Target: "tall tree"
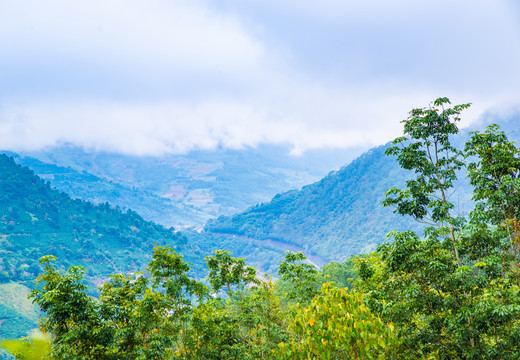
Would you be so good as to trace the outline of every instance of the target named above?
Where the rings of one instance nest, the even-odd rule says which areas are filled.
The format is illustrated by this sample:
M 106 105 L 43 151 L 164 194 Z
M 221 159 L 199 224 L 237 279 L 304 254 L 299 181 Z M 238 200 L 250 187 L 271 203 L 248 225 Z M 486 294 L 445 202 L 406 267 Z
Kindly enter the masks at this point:
M 414 171 L 416 177 L 406 181 L 406 189 L 402 190 L 394 187 L 386 191 L 386 198 L 383 202 L 383 206 L 395 206 L 397 214 L 413 216 L 416 220 L 429 225 L 428 231 L 432 236 L 446 235 L 452 242 L 452 248 L 459 264 L 460 260 L 457 247 L 459 232 L 464 221 L 462 217 L 453 215 L 454 204 L 450 202 L 450 196 L 457 178 L 457 173 L 464 165 L 462 153 L 452 145 L 452 136 L 458 133 L 457 123 L 460 119 L 460 114 L 463 110 L 468 108 L 471 104 L 464 104 L 447 107 L 450 103 L 449 98 L 437 98 L 428 108 L 416 108 L 411 110 L 407 119 L 403 121 L 405 135 L 394 140 L 394 146 L 387 149 L 386 154 L 396 156 L 400 166 L 404 169 Z
M 99 299 L 95 299 L 85 294 L 86 287 L 82 283 L 84 270 L 81 266 L 71 267 L 64 275 L 50 263 L 56 259 L 52 256 L 41 258 L 46 270 L 37 278 L 37 288 L 30 294 L 46 315 L 41 322 L 41 330 L 52 335 L 52 356 L 58 359 L 146 359 L 185 358 L 187 343 L 187 325 L 193 310 L 192 298 L 197 297 L 200 304 L 209 293 L 205 285 L 188 277 L 189 265 L 170 247 L 156 247 L 148 268 L 149 278 L 144 273 L 112 275 L 109 281 L 101 285 Z
M 473 198 L 477 203 L 472 218 L 474 223 L 488 223 L 498 226 L 510 240 L 511 246 L 518 246 L 519 235 L 520 203 L 520 149 L 515 146 L 500 129 L 498 125 L 489 125 L 484 133 L 476 131 L 472 133 L 472 137 L 465 145 L 466 156 L 476 160 L 468 164 L 468 171 L 470 182 L 474 187 Z
M 431 356 L 442 359 L 511 359 L 520 357 L 520 346 L 515 341 L 519 333 L 520 301 L 516 295 L 520 289 L 510 275 L 508 247 L 503 247 L 501 235 L 488 226 L 499 221 L 496 216 L 505 205 L 516 201 L 513 192 L 503 189 L 500 196 L 492 198 L 500 188 L 498 178 L 509 180 L 515 163 L 516 150 L 496 133 L 487 132 L 487 140 L 495 138 L 495 147 L 477 134 L 466 145 L 466 154 L 476 157 L 477 162 L 469 166 L 470 179 L 475 188 L 474 199 L 481 202 L 472 216 L 473 222 L 467 226 L 464 218 L 453 215 L 454 205 L 449 200 L 459 170 L 465 166 L 463 153 L 452 145 L 452 136 L 458 133 L 457 124 L 460 112 L 470 104 L 445 107 L 449 100 L 441 98 L 434 101 L 432 107 L 412 110 L 404 128 L 405 136 L 393 141 L 396 145 L 388 150 L 388 155 L 396 155 L 401 167 L 414 171 L 416 176 L 406 182 L 406 189 L 390 188 L 384 204 L 396 206 L 396 212 L 411 216 L 429 225 L 423 238 L 410 231 L 390 233 L 393 242 L 380 245 L 371 258 L 358 259 L 360 279 L 357 283 L 357 289 L 368 294 L 369 307 L 386 320 L 394 323 L 402 340 L 399 351 L 402 358 Z M 499 169 L 504 176 L 495 177 Z

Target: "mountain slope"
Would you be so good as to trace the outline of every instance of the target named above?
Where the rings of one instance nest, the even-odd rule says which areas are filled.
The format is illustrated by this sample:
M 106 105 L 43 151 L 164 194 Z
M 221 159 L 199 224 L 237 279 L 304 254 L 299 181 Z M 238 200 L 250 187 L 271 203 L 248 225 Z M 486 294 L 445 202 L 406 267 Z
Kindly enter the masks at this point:
M 393 230 L 401 230 L 410 229 L 420 231 L 422 227 L 412 219 L 393 214 L 393 209 L 381 207 L 385 191 L 393 186 L 402 187 L 407 178 L 413 174 L 400 168 L 395 158 L 386 156 L 383 152 L 390 144 L 370 150 L 336 172 L 332 172 L 320 181 L 304 187 L 299 191 L 291 191 L 277 195 L 269 202 L 256 205 L 245 211 L 230 217 L 223 217 L 208 221 L 205 230 L 209 233 L 226 234 L 230 236 L 245 236 L 253 239 L 274 241 L 281 247 L 290 248 L 293 244 L 325 260 L 342 260 L 353 254 L 371 251 L 380 243 L 384 241 L 387 233 Z M 520 138 L 519 128 L 520 122 L 520 114 L 514 113 L 499 117 L 490 113 L 483 116 L 478 126 L 463 130 L 453 139 L 453 143 L 460 149 L 468 138 L 470 130 L 485 130 L 485 125 L 498 122 L 510 139 L 517 142 Z M 472 206 L 471 197 L 473 192 L 462 171 L 458 176 L 460 180 L 455 184 L 451 198 L 459 214 L 466 215 Z
M 31 280 L 40 272 L 38 260 L 41 256 L 50 254 L 58 257 L 58 263 L 63 267 L 80 264 L 86 268 L 87 277 L 92 281 L 101 281 L 112 273 L 140 270 L 148 262 L 155 241 L 158 245 L 171 244 L 191 258 L 200 262 L 186 245 L 186 238 L 172 230 L 144 220 L 136 213 L 130 210 L 123 212 L 119 209 L 110 207 L 108 203 L 97 205 L 77 199 L 73 200 L 67 195 L 52 188 L 29 169 L 16 164 L 13 159 L 0 154 L 0 282 Z
M 96 293 L 95 285 L 106 280 L 111 273 L 142 271 L 151 258 L 153 245 L 170 245 L 184 255 L 185 260 L 193 264 L 191 275 L 202 278 L 205 274 L 204 256 L 209 254 L 212 250 L 224 247 L 233 250 L 236 256 L 245 255 L 255 252 L 259 255 L 250 258 L 251 262 L 267 271 L 276 267 L 283 256 L 278 248 L 272 249 L 263 244 L 256 244 L 238 239 L 229 244 L 217 237 L 207 238 L 195 232 L 189 234 L 190 242 L 184 235 L 145 220 L 132 210 L 124 212 L 105 203 L 97 205 L 78 199 L 73 199 L 64 193 L 50 187 L 49 183 L 34 174 L 31 170 L 16 163 L 13 158 L 0 154 L 0 338 L 24 337 L 30 329 L 36 328 L 35 309 L 27 308 L 27 301 L 15 303 L 12 296 L 25 299 L 34 279 L 42 269 L 38 261 L 43 255 L 56 255 L 58 268 L 64 269 L 74 265 L 82 265 L 86 271 L 86 278 L 91 294 Z M 55 174 L 64 168 L 52 168 Z M 76 173 L 70 172 L 75 176 L 81 176 Z
M 193 206 L 172 201 L 168 198 L 159 196 L 149 191 L 138 189 L 127 184 L 123 184 L 99 177 L 84 171 L 79 171 L 70 167 L 63 167 L 53 164 L 43 162 L 35 158 L 14 153 L 5 152 L 14 158 L 16 162 L 31 169 L 41 178 L 51 183 L 52 187 L 68 194 L 72 197 L 92 202 L 96 204 L 108 202 L 114 206 L 131 209 L 147 220 L 157 222 L 166 226 L 176 223 L 184 224 L 192 222 L 194 218 L 207 218 L 208 216 Z
M 106 202 L 133 209 L 148 220 L 152 220 L 167 226 L 203 226 L 208 219 L 224 215 L 231 215 L 259 202 L 268 200 L 277 193 L 297 188 L 319 179 L 331 169 L 336 168 L 353 158 L 361 150 L 322 150 L 310 151 L 300 156 L 290 156 L 288 146 L 265 145 L 237 150 L 223 149 L 193 151 L 186 154 L 174 154 L 155 157 L 149 156 L 136 156 L 97 151 L 92 151 L 65 145 L 42 151 L 21 153 L 17 160 L 51 182 L 53 186 L 75 197 L 97 202 Z
M 315 183 L 304 187 L 299 191 L 292 191 L 275 196 L 269 203 L 257 205 L 244 212 L 232 217 L 222 217 L 214 221 L 209 221 L 205 230 L 209 232 L 243 235 L 257 239 L 270 239 L 301 246 L 310 252 L 329 260 L 342 260 L 352 254 L 371 251 L 384 239 L 386 233 L 392 229 L 419 228 L 413 221 L 393 214 L 391 209 L 380 206 L 387 188 L 404 183 L 406 175 L 398 166 L 394 160 L 384 155 L 385 147 L 378 147 L 367 152 L 347 166 Z M 400 184 L 395 184 L 396 178 Z
M 0 154 L 0 338 L 9 338 L 25 336 L 29 330 L 37 326 L 38 310 L 31 306 L 30 301 L 25 301 L 35 278 L 42 269 L 38 261 L 44 255 L 56 255 L 58 267 L 64 269 L 74 265 L 82 265 L 86 271 L 86 281 L 92 295 L 96 290 L 95 285 L 108 279 L 110 274 L 143 270 L 150 259 L 154 245 L 170 245 L 184 255 L 185 259 L 193 264 L 192 276 L 204 277 L 203 253 L 195 246 L 187 244 L 187 238 L 175 231 L 145 220 L 132 210 L 124 212 L 117 208 L 113 208 L 107 203 L 97 205 L 71 197 L 50 187 L 49 183 L 36 176 L 32 171 L 15 163 L 13 158 Z

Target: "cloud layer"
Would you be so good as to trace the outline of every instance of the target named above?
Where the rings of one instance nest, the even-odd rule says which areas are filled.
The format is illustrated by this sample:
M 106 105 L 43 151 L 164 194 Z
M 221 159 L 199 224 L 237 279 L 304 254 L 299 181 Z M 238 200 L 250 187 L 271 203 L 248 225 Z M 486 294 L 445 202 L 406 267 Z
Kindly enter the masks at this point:
M 449 96 L 456 103 L 473 102 L 474 106 L 466 117 L 471 121 L 488 108 L 515 105 L 520 93 L 520 18 L 514 1 L 474 1 L 470 7 L 463 1 L 425 1 L 397 0 L 390 6 L 387 1 L 349 1 L 327 0 L 317 3 L 313 1 L 230 0 L 217 3 L 208 1 L 95 1 L 81 2 L 24 0 L 4 5 L 0 17 L 0 47 L 4 50 L 0 64 L 0 149 L 35 149 L 63 142 L 71 142 L 87 147 L 137 154 L 157 154 L 218 146 L 237 147 L 268 142 L 291 143 L 295 153 L 324 146 L 343 147 L 382 143 L 401 133 L 399 123 L 412 107 L 423 106 L 438 96 Z

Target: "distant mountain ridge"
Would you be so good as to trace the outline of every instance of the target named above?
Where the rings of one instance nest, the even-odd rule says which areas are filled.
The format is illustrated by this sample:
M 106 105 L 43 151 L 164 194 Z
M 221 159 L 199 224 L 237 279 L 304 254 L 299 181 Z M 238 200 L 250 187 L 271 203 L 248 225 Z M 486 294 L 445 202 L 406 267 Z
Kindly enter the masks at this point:
M 173 227 L 192 226 L 202 227 L 207 220 L 223 215 L 231 215 L 259 202 L 266 201 L 279 192 L 296 189 L 320 178 L 333 168 L 338 168 L 362 150 L 322 150 L 310 151 L 300 156 L 289 155 L 289 148 L 285 146 L 266 145 L 238 150 L 223 149 L 194 151 L 184 154 L 145 157 L 86 150 L 69 145 L 33 152 L 10 153 L 22 164 L 28 166 L 58 189 L 74 197 L 96 202 L 106 202 L 136 211 L 146 219 Z
M 328 261 L 341 261 L 354 254 L 369 252 L 382 242 L 389 231 L 410 229 L 421 232 L 422 226 L 409 217 L 404 217 L 394 214 L 392 208 L 384 208 L 381 204 L 386 190 L 394 186 L 400 187 L 413 174 L 400 168 L 395 158 L 383 154 L 390 143 L 370 150 L 339 170 L 331 173 L 318 182 L 305 186 L 299 191 L 291 191 L 276 195 L 271 201 L 256 205 L 241 213 L 208 221 L 205 228 L 208 233 L 225 234 L 229 236 L 243 236 L 260 240 L 272 240 L 299 246 L 310 254 L 314 254 Z M 499 118 L 489 115 L 476 126 L 462 130 L 453 141 L 460 149 L 468 137 L 470 131 L 485 130 L 485 125 L 498 122 L 512 141 L 520 140 L 520 114 L 513 114 L 506 118 Z M 455 187 L 454 200 L 458 212 L 465 214 L 471 206 L 472 191 L 462 171 Z

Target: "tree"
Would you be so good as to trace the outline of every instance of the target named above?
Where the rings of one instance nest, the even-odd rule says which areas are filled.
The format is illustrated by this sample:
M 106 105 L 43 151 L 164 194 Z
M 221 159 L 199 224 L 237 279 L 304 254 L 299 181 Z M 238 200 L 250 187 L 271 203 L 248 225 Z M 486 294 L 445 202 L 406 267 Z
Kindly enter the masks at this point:
M 426 108 L 418 108 L 411 110 L 407 119 L 403 121 L 405 136 L 397 138 L 392 142 L 396 145 L 387 149 L 386 154 L 396 156 L 401 168 L 415 172 L 416 177 L 406 181 L 406 190 L 401 190 L 394 187 L 386 191 L 386 198 L 383 202 L 383 206 L 395 206 L 397 214 L 413 216 L 416 220 L 428 225 L 430 233 L 434 236 L 445 235 L 451 240 L 453 250 L 459 264 L 460 260 L 457 247 L 458 234 L 464 221 L 462 217 L 453 216 L 451 212 L 455 205 L 449 201 L 451 191 L 457 178 L 457 171 L 463 167 L 462 152 L 454 147 L 451 142 L 451 137 L 459 132 L 456 124 L 459 120 L 461 111 L 468 108 L 470 104 L 457 105 L 445 108 L 451 102 L 446 98 L 438 98 L 433 102 L 433 106 Z
M 519 224 L 520 214 L 520 149 L 516 148 L 515 144 L 507 139 L 506 135 L 501 131 L 498 125 L 490 125 L 484 133 L 473 132 L 470 140 L 465 145 L 466 156 L 476 158 L 475 162 L 468 163 L 468 171 L 470 182 L 474 187 L 473 200 L 478 201 L 472 216 L 473 223 L 488 223 L 498 226 L 499 230 L 503 230 L 505 235 L 509 240 L 512 249 L 516 255 L 518 246 L 520 228 Z
M 215 255 L 205 257 L 206 263 L 210 271 L 208 278 L 212 288 L 215 293 L 218 293 L 221 288 L 225 288 L 229 296 L 232 298 L 232 288 L 242 289 L 248 284 L 259 284 L 259 281 L 256 277 L 256 269 L 251 266 L 247 266 L 244 259 L 231 257 L 231 251 L 216 250 L 212 253 Z
M 37 285 L 44 283 L 44 287 L 33 290 L 30 295 L 46 315 L 40 324 L 41 331 L 54 335 L 53 344 L 53 356 L 66 359 L 75 356 L 83 356 L 91 359 L 96 356 L 96 344 L 100 342 L 99 333 L 93 329 L 99 326 L 99 320 L 96 315 L 96 307 L 92 298 L 85 294 L 86 286 L 80 282 L 85 270 L 80 266 L 71 267 L 64 275 L 50 264 L 57 259 L 53 256 L 45 256 L 39 262 L 44 265 L 44 273 L 37 278 Z M 74 347 L 71 347 L 71 340 L 74 341 Z
M 319 293 L 319 285 L 321 284 L 318 272 L 314 265 L 307 263 L 307 259 L 302 252 L 294 252 L 286 251 L 284 260 L 280 264 L 279 271 L 280 279 L 290 285 L 289 286 L 285 295 L 288 300 L 305 303 L 309 303 L 313 297 Z
M 170 247 L 155 247 L 152 259 L 147 269 L 150 275 L 150 279 L 143 273 L 112 275 L 109 281 L 100 286 L 100 295 L 98 301 L 85 293 L 86 287 L 82 283 L 84 271 L 81 267 L 71 267 L 64 275 L 50 264 L 56 259 L 52 256 L 43 257 L 41 261 L 45 266 L 44 273 L 37 278 L 37 288 L 30 294 L 45 313 L 41 323 L 41 330 L 52 335 L 52 356 L 58 359 L 80 358 L 85 359 L 144 359 L 185 358 L 188 332 L 187 326 L 193 311 L 192 298 L 197 297 L 200 303 L 208 296 L 208 290 L 204 285 L 188 277 L 189 265 Z
M 246 265 L 244 258 L 233 258 L 230 251 L 216 250 L 213 255 L 205 257 L 209 270 L 208 279 L 216 298 L 199 305 L 195 311 L 191 322 L 193 345 L 188 351 L 191 359 L 273 359 L 273 351 L 279 343 L 285 339 L 285 317 L 279 301 L 274 294 L 274 286 L 269 279 L 261 280 L 256 277 L 256 268 Z M 227 299 L 218 298 L 217 295 L 221 289 L 226 289 Z
M 327 283 L 322 286 L 320 294 L 312 299 L 308 306 L 302 306 L 298 304 L 293 308 L 289 322 L 289 329 L 292 339 L 288 342 L 280 343 L 277 353 L 277 359 L 321 359 L 325 360 L 338 359 L 391 359 L 395 352 L 398 342 L 393 325 L 383 322 L 380 318 L 373 314 L 365 304 L 362 294 L 349 292 L 348 290 L 335 288 L 332 284 Z
M 358 272 L 355 268 L 355 260 L 363 255 L 355 255 L 350 257 L 344 262 L 340 263 L 336 262 L 330 262 L 322 266 L 320 270 L 320 277 L 322 278 L 322 282 L 333 282 L 337 287 L 342 288 L 348 287 L 350 289 L 353 283 L 358 276 Z
M 520 301 L 517 296 L 519 289 L 512 277 L 510 269 L 511 257 L 502 241 L 503 236 L 492 227 L 511 215 L 501 211 L 509 204 L 516 204 L 512 173 L 517 166 L 516 149 L 492 128 L 484 135 L 476 133 L 466 145 L 466 156 L 476 157 L 477 162 L 469 165 L 470 182 L 475 186 L 474 199 L 478 201 L 476 211 L 471 212 L 471 223 L 466 225 L 466 219 L 452 214 L 454 206 L 449 200 L 458 172 L 465 166 L 463 153 L 452 145 L 452 136 L 458 133 L 456 125 L 461 111 L 470 105 L 466 104 L 445 109 L 444 105 L 450 103 L 447 98 L 439 98 L 429 109 L 413 109 L 405 122 L 405 133 L 409 136 L 396 139 L 393 147 L 388 150 L 388 155 L 396 155 L 402 168 L 414 171 L 416 177 L 407 181 L 405 190 L 389 189 L 384 205 L 394 205 L 397 213 L 410 216 L 429 225 L 422 239 L 411 231 L 389 233 L 394 242 L 381 244 L 372 256 L 358 261 L 359 277 L 356 289 L 367 294 L 370 309 L 387 321 L 394 323 L 401 339 L 399 353 L 402 358 L 421 358 L 429 356 L 442 359 L 511 359 L 520 357 L 520 346 L 516 342 L 520 329 Z
M 238 360 L 255 359 L 276 359 L 274 351 L 280 343 L 287 340 L 286 322 L 287 316 L 274 292 L 274 286 L 270 280 L 266 280 L 250 288 L 242 291 L 235 301 L 216 298 L 199 305 L 195 311 L 192 319 L 193 341 L 193 347 L 189 354 L 191 359 L 234 359 Z

